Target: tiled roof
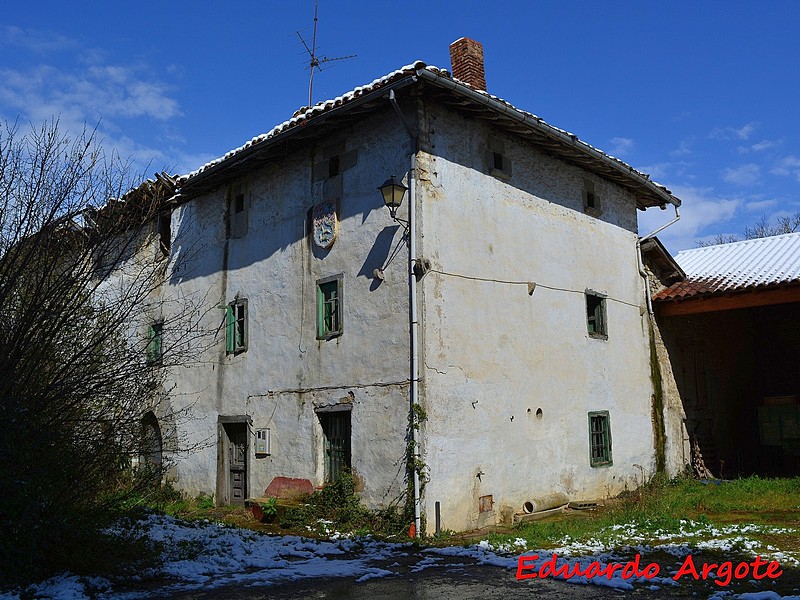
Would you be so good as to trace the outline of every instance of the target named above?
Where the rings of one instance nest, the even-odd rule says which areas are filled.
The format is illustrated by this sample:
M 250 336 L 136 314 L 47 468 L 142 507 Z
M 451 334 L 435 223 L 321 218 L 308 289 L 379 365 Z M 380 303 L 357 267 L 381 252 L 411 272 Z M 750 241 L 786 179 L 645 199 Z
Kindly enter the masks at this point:
M 266 133 L 256 136 L 240 147 L 230 151 L 223 156 L 202 166 L 198 169 L 179 178 L 179 185 L 192 185 L 199 175 L 207 176 L 208 172 L 254 147 L 263 145 L 276 136 L 305 124 L 316 117 L 325 114 L 350 103 L 374 91 L 406 78 L 436 75 L 434 79 L 445 80 L 456 83 L 455 89 L 467 90 L 498 104 L 522 118 L 530 119 L 541 132 L 560 140 L 556 143 L 571 146 L 573 153 L 588 157 L 593 156 L 613 168 L 616 177 L 627 178 L 644 193 L 655 199 L 648 205 L 663 204 L 665 199 L 678 206 L 681 202 L 664 186 L 652 181 L 648 175 L 638 171 L 626 163 L 580 140 L 576 135 L 553 126 L 534 114 L 519 109 L 502 99 L 483 90 L 479 90 L 453 77 L 448 71 L 419 61 L 415 61 L 364 86 L 360 86 L 334 99 L 318 103 L 312 107 L 304 107 L 295 112 L 292 118 L 276 126 Z
M 762 288 L 768 286 L 791 284 L 800 284 L 800 232 L 705 247 L 679 252 L 675 258 L 688 277 L 685 281 L 676 283 L 657 294 L 653 300 L 671 300 Z
M 207 163 L 196 170 L 179 178 L 182 183 L 220 163 L 235 156 L 251 146 L 269 139 L 287 130 L 301 125 L 313 117 L 320 115 L 334 108 L 341 106 L 366 94 L 404 77 L 414 74 L 418 68 L 425 68 L 438 74 L 444 71 L 434 66 L 427 66 L 423 61 L 416 61 L 375 80 L 369 84 L 358 87 L 334 99 L 320 102 L 311 107 L 303 107 L 295 112 L 292 118 L 274 127 L 269 131 L 253 138 L 241 146 L 228 152 L 223 156 Z

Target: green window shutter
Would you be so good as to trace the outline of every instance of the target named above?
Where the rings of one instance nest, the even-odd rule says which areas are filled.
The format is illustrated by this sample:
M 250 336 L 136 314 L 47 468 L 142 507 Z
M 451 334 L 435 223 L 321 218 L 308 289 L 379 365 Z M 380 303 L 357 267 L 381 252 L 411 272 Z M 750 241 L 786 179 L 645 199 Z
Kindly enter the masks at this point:
M 317 285 L 317 337 L 320 338 L 325 335 L 324 318 L 325 308 L 324 295 L 323 290 L 321 285 Z
M 229 304 L 226 308 L 226 353 L 234 353 L 235 349 L 235 317 L 233 307 Z
M 163 324 L 159 323 L 149 324 L 148 326 L 146 354 L 147 363 L 151 365 L 160 363 L 162 356 L 162 340 Z
M 152 364 L 154 357 L 154 351 L 155 331 L 153 325 L 148 325 L 147 340 L 148 340 L 146 350 L 146 357 L 148 364 Z
M 157 327 L 153 327 L 154 336 L 153 341 L 154 360 L 160 360 L 162 356 L 162 326 L 160 323 Z

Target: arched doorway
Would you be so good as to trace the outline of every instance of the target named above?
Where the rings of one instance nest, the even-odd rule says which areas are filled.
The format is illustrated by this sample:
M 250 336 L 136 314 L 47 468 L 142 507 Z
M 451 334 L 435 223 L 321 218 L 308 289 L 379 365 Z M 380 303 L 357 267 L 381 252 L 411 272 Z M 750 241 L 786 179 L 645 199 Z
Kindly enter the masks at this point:
M 140 466 L 160 475 L 163 463 L 163 440 L 160 426 L 158 420 L 153 412 L 149 412 L 142 418 L 141 425 L 141 433 L 139 462 Z

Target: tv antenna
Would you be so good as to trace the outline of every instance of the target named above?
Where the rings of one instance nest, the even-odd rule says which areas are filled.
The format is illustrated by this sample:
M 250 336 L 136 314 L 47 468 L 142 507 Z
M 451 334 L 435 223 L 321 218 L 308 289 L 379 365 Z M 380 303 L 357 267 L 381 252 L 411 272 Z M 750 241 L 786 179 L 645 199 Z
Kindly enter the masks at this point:
M 319 58 L 316 53 L 316 44 L 318 13 L 318 0 L 315 0 L 315 11 L 313 31 L 312 43 L 310 48 L 302 36 L 299 31 L 296 32 L 307 52 L 310 58 L 309 65 L 310 72 L 309 85 L 309 90 L 308 107 L 312 106 L 313 88 L 313 80 L 315 70 L 323 71 L 321 64 L 354 58 L 358 55 L 350 55 L 330 58 L 325 56 Z

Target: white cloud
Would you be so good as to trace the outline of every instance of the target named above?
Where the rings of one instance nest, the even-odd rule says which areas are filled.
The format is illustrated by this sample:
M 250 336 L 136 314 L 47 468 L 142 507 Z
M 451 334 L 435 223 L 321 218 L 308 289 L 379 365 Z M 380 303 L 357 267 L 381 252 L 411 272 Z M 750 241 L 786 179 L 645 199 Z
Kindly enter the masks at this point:
M 738 128 L 732 127 L 715 128 L 709 135 L 709 137 L 717 139 L 729 140 L 734 139 L 747 140 L 757 127 L 757 122 L 750 122 Z
M 168 86 L 158 81 L 148 80 L 137 68 L 114 65 L 95 67 L 75 72 L 63 72 L 45 64 L 24 72 L 5 68 L 0 70 L 0 99 L 6 105 L 28 116 L 40 119 L 42 114 L 48 115 L 70 113 L 79 114 L 81 119 L 91 122 L 117 117 L 129 118 L 145 116 L 159 120 L 168 120 L 181 114 L 177 101 L 168 95 Z
M 171 86 L 154 75 L 146 64 L 115 64 L 108 62 L 105 50 L 88 48 L 63 36 L 11 27 L 0 26 L 0 46 L 11 45 L 25 48 L 37 54 L 51 53 L 47 60 L 26 68 L 0 67 L 0 118 L 37 124 L 57 118 L 61 132 L 76 136 L 86 125 L 97 128 L 97 136 L 108 153 L 114 152 L 126 160 L 131 159 L 138 169 L 193 165 L 195 160 L 179 158 L 186 152 L 164 145 L 152 136 L 154 123 L 164 130 L 182 113 Z M 134 140 L 122 131 L 133 131 Z M 132 119 L 140 119 L 134 125 Z
M 745 186 L 754 184 L 759 180 L 761 173 L 760 167 L 754 163 L 749 163 L 735 167 L 725 169 L 722 175 L 723 180 L 731 184 Z
M 793 176 L 800 182 L 800 158 L 793 155 L 785 157 L 776 163 L 769 173 L 782 176 Z
M 759 152 L 773 148 L 781 144 L 781 140 L 768 140 L 766 139 L 751 146 L 751 149 L 756 152 Z
M 45 32 L 12 26 L 0 25 L 0 45 L 15 46 L 24 48 L 37 54 L 44 54 L 78 47 L 78 43 L 68 37 L 50 32 Z
M 673 186 L 672 193 L 683 201 L 680 211 L 682 219 L 657 235 L 668 247 L 671 252 L 696 247 L 696 241 L 706 236 L 712 236 L 724 228 L 730 228 L 731 222 L 736 216 L 743 203 L 741 198 L 725 198 L 716 196 L 710 188 L 683 186 Z M 668 210 L 649 209 L 643 213 L 639 212 L 639 233 L 645 235 L 675 217 L 669 207 Z
M 688 138 L 684 138 L 680 143 L 678 148 L 670 152 L 670 155 L 674 157 L 685 156 L 691 155 L 693 152 L 692 146 L 695 140 L 692 136 Z
M 749 146 L 741 145 L 737 147 L 737 152 L 740 154 L 746 154 L 752 152 L 762 152 L 776 147 L 782 144 L 783 140 L 771 140 L 765 139 Z
M 748 202 L 745 204 L 744 209 L 749 212 L 762 212 L 776 205 L 778 201 L 773 199 L 771 200 L 767 200 Z
M 612 145 L 609 151 L 609 154 L 619 157 L 623 156 L 633 148 L 634 144 L 634 140 L 629 138 L 619 137 L 615 137 L 610 140 Z

